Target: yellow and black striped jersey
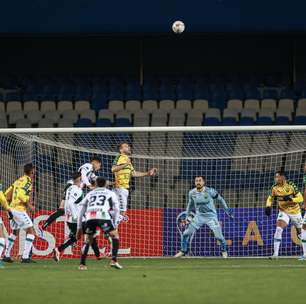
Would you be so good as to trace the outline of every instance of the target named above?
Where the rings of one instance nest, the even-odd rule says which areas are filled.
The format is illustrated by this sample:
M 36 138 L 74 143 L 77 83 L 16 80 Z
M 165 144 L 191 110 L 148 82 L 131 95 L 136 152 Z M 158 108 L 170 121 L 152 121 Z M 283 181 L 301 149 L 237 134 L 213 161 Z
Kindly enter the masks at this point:
M 128 189 L 130 184 L 130 180 L 133 172 L 135 171 L 133 165 L 131 164 L 126 167 L 114 173 L 115 177 L 115 188 L 123 188 Z M 113 163 L 113 165 L 121 165 L 126 163 L 129 159 L 129 158 L 127 155 L 123 154 L 119 154 L 115 159 Z
M 303 201 L 303 197 L 294 183 L 290 181 L 285 181 L 283 185 L 275 184 L 271 187 L 270 193 L 267 199 L 266 204 L 267 207 L 271 207 L 272 204 L 275 200 L 278 204 L 278 206 L 279 210 L 283 211 L 289 214 L 297 214 L 301 212 L 300 205 Z
M 26 175 L 24 175 L 18 179 L 6 190 L 5 195 L 9 194 L 8 193 L 12 192 L 12 197 L 11 201 L 9 205 L 10 209 L 18 211 L 26 211 L 26 207 L 30 200 L 30 198 L 32 190 L 32 181 L 30 177 Z

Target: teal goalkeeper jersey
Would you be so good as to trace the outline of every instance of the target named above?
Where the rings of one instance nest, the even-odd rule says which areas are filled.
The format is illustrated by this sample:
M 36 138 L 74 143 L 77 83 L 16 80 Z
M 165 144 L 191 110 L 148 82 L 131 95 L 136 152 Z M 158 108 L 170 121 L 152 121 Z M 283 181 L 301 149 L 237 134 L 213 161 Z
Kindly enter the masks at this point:
M 217 191 L 213 188 L 208 187 L 204 187 L 202 191 L 199 191 L 195 188 L 190 191 L 188 197 L 187 213 L 188 215 L 193 211 L 195 211 L 197 215 L 198 214 L 205 216 L 217 216 L 217 213 L 215 205 L 214 200 L 218 200 L 221 204 L 224 209 L 228 211 L 228 207 L 227 204 L 221 195 L 219 195 Z

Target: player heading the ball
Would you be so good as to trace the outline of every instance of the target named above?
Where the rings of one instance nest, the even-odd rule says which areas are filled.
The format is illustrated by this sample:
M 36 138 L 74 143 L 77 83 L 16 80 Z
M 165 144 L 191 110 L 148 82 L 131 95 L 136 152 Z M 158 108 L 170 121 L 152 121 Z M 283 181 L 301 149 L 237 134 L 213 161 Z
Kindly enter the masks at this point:
M 97 156 L 93 156 L 90 160 L 90 162 L 86 163 L 79 167 L 78 172 L 80 173 L 81 177 L 81 181 L 80 188 L 87 187 L 90 189 L 93 189 L 93 184 L 96 178 L 95 172 L 100 170 L 101 168 L 101 159 Z M 66 192 L 69 187 L 73 184 L 73 180 L 70 179 L 65 186 L 63 196 L 58 209 L 50 215 L 47 219 L 43 224 L 39 224 L 39 229 L 41 233 L 41 236 L 43 236 L 43 231 L 47 229 L 47 227 L 51 225 L 56 219 L 65 214 L 65 209 L 64 211 L 65 204 Z
M 136 171 L 134 168 L 130 158 L 131 154 L 131 148 L 129 144 L 124 142 L 119 145 L 119 150 L 120 154 L 116 157 L 113 163 L 112 169 L 112 173 L 114 173 L 115 179 L 115 184 L 114 191 L 119 199 L 120 205 L 120 210 L 121 216 L 119 221 L 125 220 L 126 221 L 128 220 L 125 215 L 127 210 L 127 206 L 129 191 L 131 177 L 137 177 L 154 176 L 158 173 L 156 168 L 152 168 L 146 172 Z
M 174 256 L 177 258 L 187 255 L 191 236 L 205 224 L 213 231 L 215 237 L 221 244 L 221 249 L 223 258 L 228 258 L 227 248 L 227 244 L 222 232 L 220 224 L 218 220 L 216 208 L 214 202 L 215 199 L 220 203 L 228 216 L 233 218 L 233 211 L 229 207 L 221 195 L 213 188 L 205 186 L 205 179 L 201 176 L 197 176 L 195 179 L 195 188 L 188 192 L 188 203 L 186 211 L 187 217 L 184 224 L 188 226 L 181 236 L 181 250 Z M 195 212 L 195 216 L 192 218 L 192 212 Z
M 277 219 L 276 224 L 276 228 L 274 236 L 274 250 L 273 255 L 269 258 L 277 258 L 279 255 L 279 251 L 280 245 L 282 238 L 283 229 L 287 227 L 291 221 L 296 228 L 300 238 L 302 224 L 302 220 L 300 204 L 303 202 L 303 196 L 299 191 L 297 187 L 293 182 L 286 179 L 285 173 L 281 171 L 277 171 L 274 178 L 275 182 L 271 188 L 270 193 L 267 199 L 266 203 L 265 214 L 270 217 L 271 213 L 271 208 L 273 203 L 277 204 L 279 210 Z

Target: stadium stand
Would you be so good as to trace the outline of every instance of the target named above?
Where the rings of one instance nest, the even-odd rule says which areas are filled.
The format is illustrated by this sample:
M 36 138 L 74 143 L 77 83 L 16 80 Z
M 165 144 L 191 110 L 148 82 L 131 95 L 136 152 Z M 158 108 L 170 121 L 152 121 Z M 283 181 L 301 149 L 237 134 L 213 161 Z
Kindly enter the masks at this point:
M 146 78 L 142 86 L 133 78 L 98 76 L 77 76 L 57 77 L 51 75 L 45 78 L 33 75 L 15 77 L 9 84 L 10 90 L 1 89 L 0 112 L 1 112 L 0 123 L 2 127 L 15 127 L 24 125 L 34 127 L 45 125 L 62 126 L 125 126 L 212 125 L 292 124 L 305 124 L 306 108 L 305 87 L 303 82 L 298 82 L 294 87 L 286 86 L 271 76 L 259 79 L 250 76 L 245 78 L 207 77 L 157 77 Z

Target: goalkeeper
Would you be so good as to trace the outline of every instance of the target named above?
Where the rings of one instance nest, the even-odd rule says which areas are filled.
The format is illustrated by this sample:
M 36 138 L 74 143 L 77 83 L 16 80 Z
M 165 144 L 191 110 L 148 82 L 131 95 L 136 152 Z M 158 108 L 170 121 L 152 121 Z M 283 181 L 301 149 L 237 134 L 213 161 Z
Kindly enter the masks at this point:
M 217 214 L 214 202 L 215 198 L 221 204 L 226 213 L 229 217 L 233 218 L 233 213 L 223 198 L 214 188 L 206 187 L 204 177 L 198 175 L 195 179 L 195 184 L 196 188 L 192 189 L 189 193 L 189 199 L 187 209 L 186 211 L 187 217 L 185 224 L 189 226 L 187 228 L 182 235 L 181 244 L 181 249 L 175 256 L 176 258 L 181 257 L 187 254 L 191 236 L 205 224 L 213 231 L 215 237 L 221 244 L 221 248 L 223 259 L 228 257 L 226 240 L 223 235 L 220 224 L 217 217 Z M 191 212 L 195 210 L 195 215 L 192 219 Z

